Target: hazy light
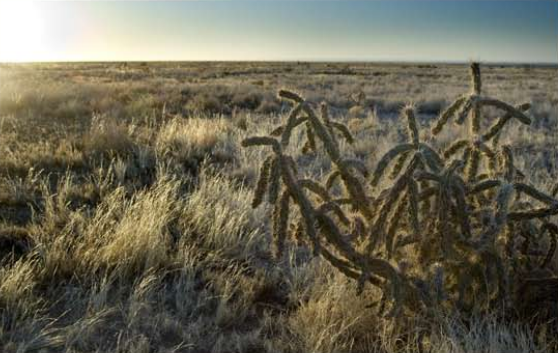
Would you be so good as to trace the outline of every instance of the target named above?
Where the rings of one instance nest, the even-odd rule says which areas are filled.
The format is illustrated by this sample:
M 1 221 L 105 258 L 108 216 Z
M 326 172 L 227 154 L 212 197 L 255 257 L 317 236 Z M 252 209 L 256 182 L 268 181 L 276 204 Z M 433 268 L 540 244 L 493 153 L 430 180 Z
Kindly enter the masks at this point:
M 37 57 L 41 57 L 43 50 L 43 22 L 42 17 L 38 9 L 32 1 L 0 1 L 0 61 L 16 61 L 16 62 L 36 60 Z

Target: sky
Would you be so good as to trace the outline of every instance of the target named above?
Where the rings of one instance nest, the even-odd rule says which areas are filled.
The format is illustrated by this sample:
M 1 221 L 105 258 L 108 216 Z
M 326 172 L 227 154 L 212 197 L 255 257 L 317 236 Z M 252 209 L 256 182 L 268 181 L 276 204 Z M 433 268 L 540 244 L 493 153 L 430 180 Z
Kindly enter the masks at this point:
M 0 61 L 59 61 L 244 60 L 389 61 L 458 62 L 476 60 L 491 62 L 558 63 L 558 1 L 456 0 L 447 1 L 397 0 L 321 1 L 317 0 L 295 1 L 274 0 L 178 1 L 44 1 L 0 0 Z

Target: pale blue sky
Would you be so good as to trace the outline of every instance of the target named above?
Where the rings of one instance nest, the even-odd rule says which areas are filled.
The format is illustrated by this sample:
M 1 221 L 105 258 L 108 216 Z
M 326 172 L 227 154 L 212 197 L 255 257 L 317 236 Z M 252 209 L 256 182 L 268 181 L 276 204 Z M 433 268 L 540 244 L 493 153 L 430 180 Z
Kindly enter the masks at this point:
M 285 1 L 277 0 L 257 1 L 229 0 L 225 1 L 168 1 L 72 2 L 68 1 L 48 2 L 33 2 L 34 22 L 40 23 L 40 43 L 30 32 L 21 37 L 31 44 L 28 48 L 14 42 L 13 35 L 2 44 L 0 33 L 0 61 L 18 57 L 16 51 L 25 51 L 24 60 L 335 60 L 456 61 L 480 60 L 487 62 L 543 62 L 558 63 L 558 1 L 378 1 Z M 0 17 L 6 17 L 7 12 L 12 12 L 16 18 L 23 9 L 13 10 L 7 4 L 11 0 L 0 0 Z M 0 32 L 8 30 L 0 24 Z

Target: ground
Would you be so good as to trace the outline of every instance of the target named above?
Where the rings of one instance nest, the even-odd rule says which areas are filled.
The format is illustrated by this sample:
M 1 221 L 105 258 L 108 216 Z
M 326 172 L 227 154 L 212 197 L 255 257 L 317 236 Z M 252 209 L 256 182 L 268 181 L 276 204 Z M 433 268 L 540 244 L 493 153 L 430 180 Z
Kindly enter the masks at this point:
M 441 312 L 436 321 L 418 316 L 392 318 L 379 314 L 374 305 L 380 298 L 372 288 L 357 296 L 355 284 L 303 246 L 291 245 L 279 260 L 270 255 L 270 207 L 250 207 L 260 164 L 267 154 L 261 149 L 242 149 L 239 142 L 249 136 L 267 134 L 284 119 L 292 106 L 276 98 L 278 88 L 292 88 L 313 103 L 327 102 L 333 119 L 346 123 L 356 138 L 354 145 L 341 144 L 342 153 L 357 158 L 373 170 L 384 151 L 404 139 L 399 110 L 408 103 L 415 104 L 420 125 L 426 129 L 449 103 L 469 89 L 469 65 L 329 63 L 146 63 L 0 64 L 0 346 L 7 352 L 416 352 L 425 344 L 433 352 L 544 352 L 556 347 L 555 335 L 547 330 L 554 326 L 502 320 L 498 313 L 468 318 L 454 312 Z M 558 71 L 556 67 L 482 65 L 485 92 L 515 105 L 531 101 L 532 125 L 510 124 L 503 139 L 514 147 L 518 167 L 528 173 L 529 182 L 548 191 L 558 176 Z M 322 182 L 331 165 L 321 153 L 297 158 L 302 174 Z M 437 140 L 440 147 L 450 144 L 462 131 L 453 126 Z M 302 146 L 303 136 L 295 135 L 295 149 Z M 558 268 L 556 255 L 552 267 Z

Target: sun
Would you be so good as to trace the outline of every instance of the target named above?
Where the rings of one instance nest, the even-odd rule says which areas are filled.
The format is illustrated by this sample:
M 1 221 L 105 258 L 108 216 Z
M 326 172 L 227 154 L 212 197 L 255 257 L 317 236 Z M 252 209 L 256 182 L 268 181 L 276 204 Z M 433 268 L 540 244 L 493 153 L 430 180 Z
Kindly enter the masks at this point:
M 34 61 L 38 60 L 42 51 L 43 31 L 43 23 L 41 14 L 34 2 L 22 0 L 0 0 L 0 62 L 11 62 Z

